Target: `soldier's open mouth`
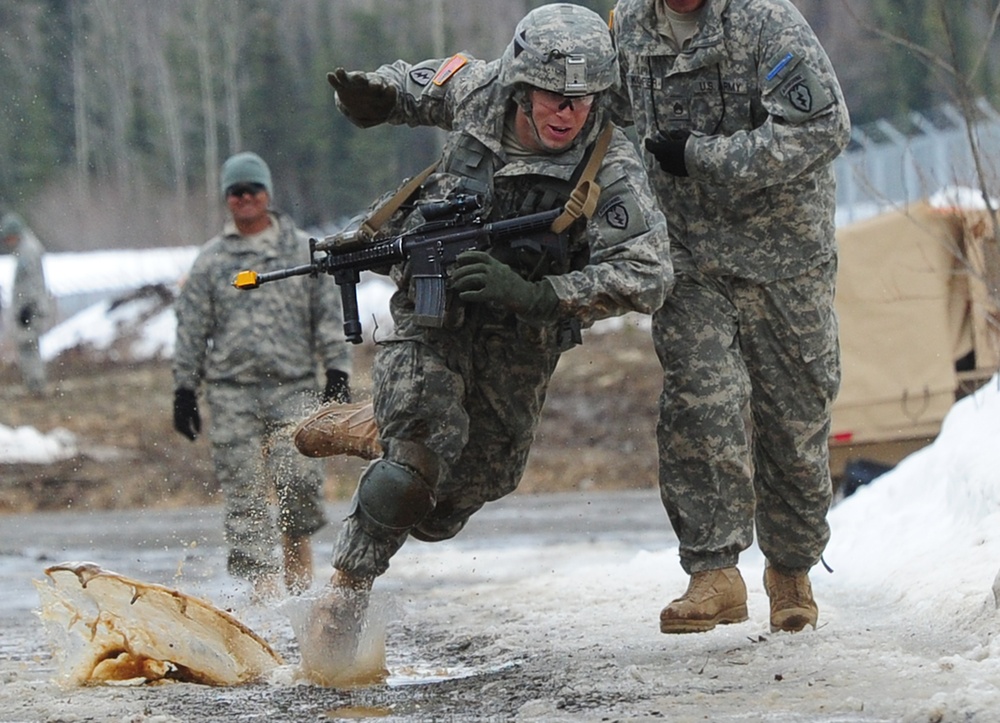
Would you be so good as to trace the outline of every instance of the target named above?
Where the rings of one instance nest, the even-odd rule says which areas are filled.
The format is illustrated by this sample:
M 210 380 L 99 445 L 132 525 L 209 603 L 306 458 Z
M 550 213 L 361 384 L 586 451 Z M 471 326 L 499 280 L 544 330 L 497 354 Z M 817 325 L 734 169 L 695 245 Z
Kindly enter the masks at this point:
M 568 127 L 558 127 L 549 125 L 548 128 L 548 132 L 550 136 L 557 140 L 562 140 L 572 132 L 572 129 Z

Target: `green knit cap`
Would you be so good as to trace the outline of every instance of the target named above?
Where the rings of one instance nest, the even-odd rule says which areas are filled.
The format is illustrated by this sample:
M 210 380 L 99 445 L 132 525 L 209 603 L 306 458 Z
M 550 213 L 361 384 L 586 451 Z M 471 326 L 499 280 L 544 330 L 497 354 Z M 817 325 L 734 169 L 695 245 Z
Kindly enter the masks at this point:
M 221 176 L 221 190 L 224 195 L 230 186 L 239 183 L 258 183 L 264 186 L 269 196 L 273 197 L 271 173 L 267 164 L 257 154 L 250 152 L 243 152 L 234 155 L 227 159 L 222 167 Z
M 23 221 L 20 216 L 15 213 L 11 212 L 4 215 L 0 223 L 0 239 L 4 239 L 12 235 L 20 235 L 24 230 L 25 226 Z

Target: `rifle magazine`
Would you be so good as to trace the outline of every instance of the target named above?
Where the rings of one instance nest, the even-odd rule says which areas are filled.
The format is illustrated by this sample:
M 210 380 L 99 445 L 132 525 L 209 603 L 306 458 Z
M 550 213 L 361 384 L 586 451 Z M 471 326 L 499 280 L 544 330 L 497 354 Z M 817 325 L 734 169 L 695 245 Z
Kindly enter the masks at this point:
M 415 279 L 415 301 L 414 322 L 421 326 L 439 328 L 443 326 L 445 317 L 446 297 L 446 280 L 442 277 L 421 277 Z

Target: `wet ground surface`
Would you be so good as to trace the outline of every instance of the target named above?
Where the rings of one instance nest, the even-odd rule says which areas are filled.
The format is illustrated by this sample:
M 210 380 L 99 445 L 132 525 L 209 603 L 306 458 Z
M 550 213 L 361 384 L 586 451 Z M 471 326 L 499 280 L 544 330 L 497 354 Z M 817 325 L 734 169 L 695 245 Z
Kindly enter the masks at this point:
M 750 620 L 697 635 L 661 635 L 657 621 L 660 607 L 682 592 L 688 580 L 678 565 L 676 544 L 655 490 L 515 495 L 482 510 L 457 539 L 442 544 L 406 543 L 375 590 L 386 610 L 386 682 L 347 691 L 308 683 L 298 674 L 299 650 L 287 613 L 289 603 L 254 607 L 243 589 L 225 575 L 219 508 L 6 515 L 0 521 L 0 722 L 9 723 L 248 721 L 274 723 L 338 720 L 548 723 L 634 721 L 813 723 L 885 722 L 928 723 L 994 723 L 1000 694 L 995 687 L 999 616 L 994 605 L 972 606 L 965 617 L 944 619 L 920 600 L 903 600 L 889 588 L 853 587 L 843 577 L 816 570 L 812 576 L 821 612 L 817 631 L 770 634 L 767 599 L 761 584 L 763 560 L 756 547 L 744 552 L 739 565 L 747 584 Z M 91 560 L 120 574 L 181 589 L 231 612 L 271 644 L 287 662 L 261 682 L 228 688 L 177 682 L 152 686 L 65 686 L 36 611 L 40 601 L 32 584 L 48 565 L 70 560 Z M 336 524 L 322 530 L 316 541 L 318 579 L 327 576 Z M 340 519 L 347 507 L 338 503 L 330 507 L 331 520 Z
M 443 546 L 411 542 L 394 562 L 394 568 L 380 583 L 395 612 L 387 631 L 388 678 L 385 684 L 345 691 L 320 687 L 296 679 L 297 644 L 286 619 L 275 610 L 251 606 L 242 587 L 225 577 L 219 508 L 207 507 L 173 510 L 30 514 L 4 517 L 0 535 L 0 571 L 5 591 L 0 613 L 1 693 L 0 721 L 112 720 L 286 721 L 354 719 L 471 721 L 516 719 L 521 709 L 543 699 L 547 709 L 574 718 L 582 712 L 641 704 L 644 694 L 601 693 L 590 684 L 587 694 L 575 692 L 564 669 L 570 662 L 544 642 L 555 633 L 543 624 L 536 632 L 538 646 L 523 650 L 501 641 L 506 595 L 523 601 L 533 593 L 516 591 L 519 563 L 502 562 L 493 573 L 477 570 L 476 560 L 508 553 L 542 559 L 552 549 L 554 563 L 576 555 L 565 546 L 638 550 L 664 546 L 672 539 L 654 493 L 518 495 L 482 512 L 459 539 L 447 544 L 446 561 L 438 563 L 424 553 Z M 69 560 L 89 560 L 127 576 L 174 587 L 208 600 L 236 615 L 271 643 L 290 663 L 269 681 L 227 689 L 183 684 L 135 687 L 63 687 L 44 629 L 37 617 L 39 601 L 31 580 L 42 580 L 45 566 Z M 482 587 L 500 583 L 493 620 L 462 619 L 462 605 L 447 612 L 449 589 Z M 330 525 L 316 537 L 318 578 L 326 576 L 336 525 Z M 520 629 L 532 624 L 519 612 L 508 620 Z M 335 521 L 344 514 L 344 505 L 331 505 L 330 516 Z M 575 604 L 573 590 L 566 590 L 565 604 Z

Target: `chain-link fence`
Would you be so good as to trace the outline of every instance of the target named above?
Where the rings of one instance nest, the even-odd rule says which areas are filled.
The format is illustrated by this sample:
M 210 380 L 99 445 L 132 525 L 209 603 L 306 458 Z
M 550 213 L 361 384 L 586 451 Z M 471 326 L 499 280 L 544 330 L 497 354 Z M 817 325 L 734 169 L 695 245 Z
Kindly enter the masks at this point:
M 927 197 L 946 187 L 956 186 L 980 189 L 967 121 L 957 107 L 946 104 L 930 110 L 891 120 L 882 120 L 854 127 L 848 149 L 834 162 L 838 184 L 838 223 L 860 220 L 887 207 L 904 205 Z M 976 102 L 971 131 L 986 180 L 987 189 L 994 196 L 1000 194 L 1000 112 L 983 98 Z

